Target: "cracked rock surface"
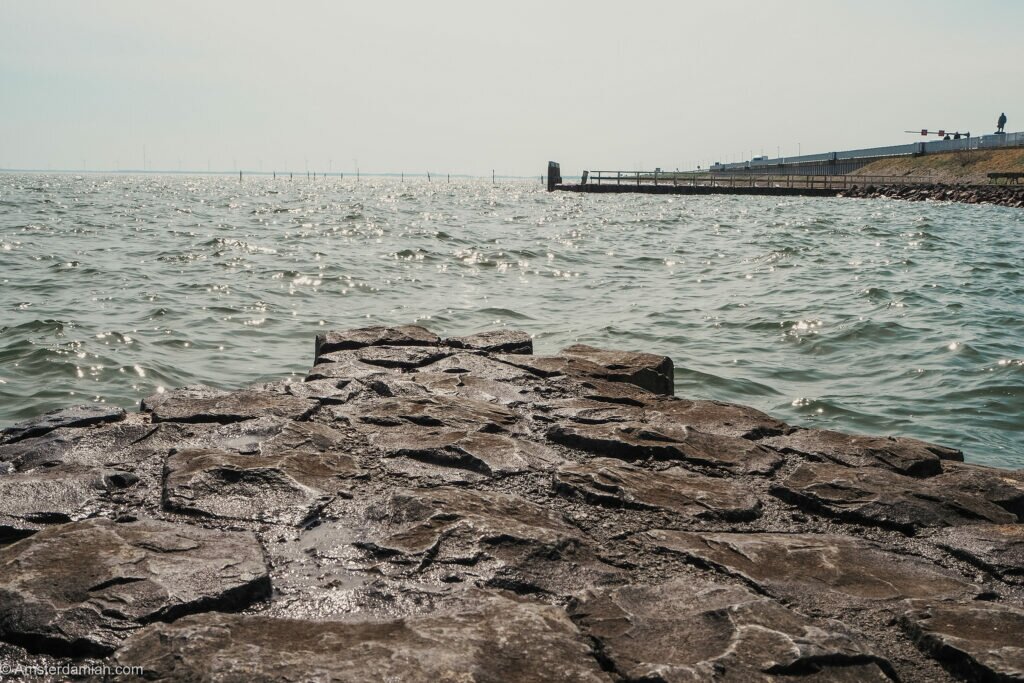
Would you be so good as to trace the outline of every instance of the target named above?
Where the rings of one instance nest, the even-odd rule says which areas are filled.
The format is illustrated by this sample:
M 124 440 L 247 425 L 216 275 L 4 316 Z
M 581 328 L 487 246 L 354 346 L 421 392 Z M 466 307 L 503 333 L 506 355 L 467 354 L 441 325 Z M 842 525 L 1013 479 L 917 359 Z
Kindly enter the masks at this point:
M 1024 675 L 1024 473 L 964 464 L 960 451 L 901 436 L 850 435 L 787 424 L 751 407 L 674 396 L 674 364 L 664 356 L 578 344 L 551 355 L 536 355 L 529 333 L 502 329 L 449 338 L 411 325 L 334 331 L 318 336 L 306 381 L 269 383 L 229 391 L 196 385 L 154 394 L 135 413 L 93 405 L 57 411 L 0 432 L 0 663 L 98 663 L 142 666 L 147 680 L 280 681 L 885 681 L 1021 680 Z

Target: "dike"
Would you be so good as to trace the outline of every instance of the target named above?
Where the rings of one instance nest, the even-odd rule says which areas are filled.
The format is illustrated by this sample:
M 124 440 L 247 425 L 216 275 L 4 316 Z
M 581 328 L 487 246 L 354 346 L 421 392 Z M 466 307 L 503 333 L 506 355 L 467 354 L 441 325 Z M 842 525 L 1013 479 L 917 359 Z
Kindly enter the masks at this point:
M 330 332 L 317 338 L 314 365 L 304 382 L 264 384 L 230 392 L 195 385 L 149 397 L 135 414 L 95 404 L 60 410 L 9 428 L 0 436 L 0 663 L 5 679 L 29 666 L 53 667 L 38 680 L 64 680 L 59 667 L 78 666 L 95 680 L 570 681 L 886 681 L 1021 680 L 1024 670 L 1024 473 L 963 464 L 961 452 L 909 438 L 862 436 L 791 426 L 749 407 L 673 396 L 673 365 L 668 357 L 575 345 L 551 356 L 534 355 L 529 334 L 502 330 L 443 340 L 420 326 Z M 113 674 L 116 666 L 143 668 L 133 676 Z

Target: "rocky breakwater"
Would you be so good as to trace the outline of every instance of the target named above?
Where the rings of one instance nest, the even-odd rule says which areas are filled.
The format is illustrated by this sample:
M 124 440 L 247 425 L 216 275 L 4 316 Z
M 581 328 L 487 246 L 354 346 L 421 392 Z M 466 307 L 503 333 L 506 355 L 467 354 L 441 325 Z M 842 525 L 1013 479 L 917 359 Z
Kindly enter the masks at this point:
M 332 332 L 317 338 L 315 364 L 304 382 L 267 384 L 229 392 L 196 385 L 149 397 L 137 414 L 95 405 L 61 410 L 3 431 L 0 452 L 0 662 L 7 667 L 71 663 L 142 667 L 146 680 L 294 681 L 867 681 L 1018 680 L 1024 676 L 1024 473 L 966 465 L 958 451 L 906 438 L 858 436 L 794 427 L 745 406 L 673 397 L 673 363 L 666 357 L 572 345 L 555 356 L 534 356 L 529 335 L 504 330 L 445 340 L 418 326 Z
M 947 201 L 974 204 L 992 204 L 1009 207 L 1024 208 L 1024 185 L 958 185 L 936 184 L 894 185 L 869 185 L 855 186 L 841 192 L 839 196 L 862 198 L 889 198 L 913 201 Z

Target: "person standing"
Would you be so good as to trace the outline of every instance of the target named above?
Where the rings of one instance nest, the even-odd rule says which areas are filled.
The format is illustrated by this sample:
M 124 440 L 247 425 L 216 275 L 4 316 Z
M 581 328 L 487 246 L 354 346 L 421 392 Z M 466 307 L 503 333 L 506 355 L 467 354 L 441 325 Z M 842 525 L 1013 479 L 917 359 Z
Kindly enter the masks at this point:
M 997 121 L 997 133 L 1003 133 L 1006 131 L 1004 130 L 1007 120 L 1005 113 L 1001 113 Z

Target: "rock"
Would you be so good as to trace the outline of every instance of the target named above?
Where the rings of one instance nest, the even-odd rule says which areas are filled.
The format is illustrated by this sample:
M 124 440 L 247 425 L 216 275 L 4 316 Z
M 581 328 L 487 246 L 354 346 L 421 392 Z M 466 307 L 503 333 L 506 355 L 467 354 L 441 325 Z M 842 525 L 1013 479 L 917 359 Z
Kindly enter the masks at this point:
M 440 466 L 466 469 L 488 476 L 500 476 L 529 471 L 548 471 L 563 460 L 545 446 L 496 434 L 419 428 L 400 431 L 394 434 L 386 434 L 375 440 L 376 444 L 384 449 L 389 456 L 409 458 Z
M 600 349 L 582 344 L 576 344 L 561 350 L 558 355 L 589 361 L 605 368 L 607 372 L 607 380 L 630 383 L 657 394 L 670 396 L 674 394 L 674 365 L 669 357 L 647 353 Z
M 451 347 L 475 350 L 490 353 L 525 354 L 529 355 L 533 353 L 533 342 L 531 336 L 525 332 L 513 330 L 497 329 L 478 333 L 466 336 L 447 339 L 445 343 Z
M 322 403 L 345 403 L 365 388 L 361 383 L 347 379 L 340 379 L 334 378 L 299 382 L 295 382 L 288 385 L 288 393 L 299 398 L 316 400 Z
M 473 606 L 461 610 L 407 618 L 368 621 L 320 622 L 250 616 L 211 614 L 188 617 L 172 624 L 156 624 L 130 638 L 116 655 L 116 665 L 142 667 L 149 681 L 336 681 L 340 683 L 362 683 L 366 681 L 401 681 L 431 683 L 446 681 L 520 681 L 524 683 L 546 683 L 553 680 L 594 683 L 611 682 L 592 655 L 589 646 L 562 610 L 549 606 L 529 603 L 490 593 L 474 595 Z
M 1024 681 L 1024 647 L 1021 637 L 1024 632 L 1024 610 L 1006 605 L 983 602 L 960 604 L 929 603 L 920 600 L 902 620 L 905 629 L 923 651 L 941 662 L 959 676 L 972 681 Z
M 392 428 L 406 429 L 443 427 L 460 431 L 481 431 L 493 433 L 506 431 L 517 423 L 518 419 L 515 413 L 504 407 L 484 402 L 440 396 L 425 398 L 406 398 L 402 397 L 383 399 L 372 403 L 329 407 L 333 419 L 350 425 L 374 437 L 390 438 L 388 434 Z
M 954 555 L 975 565 L 1010 583 L 1024 584 L 1024 525 L 1016 524 L 990 525 L 979 524 L 966 527 L 960 527 L 940 530 L 930 537 L 931 541 Z
M 83 404 L 52 411 L 35 418 L 15 424 L 2 430 L 0 443 L 11 443 L 27 438 L 40 436 L 59 428 L 81 428 L 94 425 L 115 422 L 125 419 L 126 413 L 123 409 L 100 404 Z
M 598 458 L 585 463 L 568 463 L 559 468 L 554 476 L 555 487 L 560 493 L 596 504 L 614 507 L 653 508 L 673 511 L 685 517 L 744 521 L 759 517 L 762 503 L 742 486 L 721 478 L 708 477 L 677 467 L 655 472 L 623 464 L 617 460 Z
M 602 592 L 588 591 L 569 605 L 569 614 L 598 645 L 601 655 L 624 680 L 674 682 L 771 680 L 813 672 L 814 681 L 890 681 L 891 664 L 876 654 L 856 635 L 838 621 L 821 625 L 743 587 L 689 578 L 678 578 L 654 586 L 625 586 Z
M 943 462 L 943 473 L 933 479 L 933 483 L 946 489 L 961 491 L 966 494 L 984 498 L 1015 515 L 1019 521 L 1024 521 L 1024 470 L 1010 471 L 955 462 Z
M 910 476 L 925 477 L 939 474 L 942 470 L 942 460 L 963 460 L 963 455 L 960 451 L 904 437 L 878 437 L 851 435 L 826 430 L 800 429 L 789 434 L 765 440 L 761 443 L 786 453 L 797 453 L 811 458 L 853 467 L 879 467 Z
M 166 392 L 158 403 L 151 406 L 153 422 L 176 422 L 197 423 L 210 422 L 222 424 L 270 416 L 300 420 L 308 418 L 319 404 L 315 401 L 284 394 L 245 390 L 197 398 L 192 391 L 175 391 Z
M 662 549 L 680 553 L 701 564 L 714 567 L 745 580 L 763 592 L 796 604 L 821 607 L 833 614 L 838 604 L 858 608 L 913 598 L 946 599 L 972 599 L 981 594 L 981 588 L 924 560 L 888 551 L 871 542 L 845 536 L 816 534 L 730 533 L 696 533 L 667 530 L 654 530 L 641 535 L 645 540 Z
M 745 439 L 708 434 L 687 428 L 655 427 L 639 421 L 602 424 L 569 424 L 557 425 L 548 430 L 547 437 L 557 443 L 596 454 L 627 460 L 677 460 L 747 474 L 770 474 L 782 464 L 782 458 L 777 453 Z
M 411 380 L 421 387 L 428 394 L 457 396 L 487 403 L 497 403 L 507 406 L 517 406 L 525 404 L 538 397 L 533 388 L 509 382 L 484 378 L 469 374 L 419 372 L 410 376 Z
M 122 490 L 135 484 L 139 480 L 131 473 L 65 464 L 49 468 L 41 469 L 26 473 L 16 473 L 0 476 L 0 544 L 28 536 L 47 526 L 82 519 L 99 509 L 101 498 L 109 492 Z
M 399 367 L 387 368 L 362 362 L 356 358 L 352 352 L 338 352 L 321 358 L 331 358 L 315 365 L 305 377 L 304 382 L 310 382 L 318 380 L 327 380 L 358 381 L 362 382 L 389 374 L 399 374 L 403 370 Z
M 102 655 L 112 652 L 128 633 L 152 621 L 172 620 L 193 612 L 240 609 L 268 596 L 270 584 L 261 546 L 252 534 L 221 532 L 151 520 L 117 523 L 104 519 L 91 519 L 50 528 L 0 550 L 0 638 L 33 651 L 69 655 Z
M 428 365 L 449 356 L 451 352 L 446 349 L 434 347 L 372 346 L 359 349 L 320 354 L 317 358 L 317 365 L 328 363 L 349 363 L 356 362 L 376 367 L 389 369 L 408 370 Z
M 521 382 L 536 378 L 534 374 L 519 367 L 482 355 L 471 353 L 456 353 L 422 369 L 432 373 L 443 373 L 459 375 L 471 375 L 475 378 L 509 382 Z
M 336 331 L 329 331 L 316 337 L 315 350 L 315 358 L 331 352 L 374 346 L 436 346 L 440 344 L 440 338 L 422 327 L 413 325 L 394 327 L 386 327 L 376 326 L 352 330 Z
M 179 401 L 187 399 L 203 400 L 227 396 L 230 392 L 199 384 L 195 384 L 168 391 L 159 391 L 143 399 L 141 403 L 141 411 L 146 412 L 151 412 L 165 401 L 173 398 Z
M 277 456 L 238 455 L 218 450 L 187 449 L 171 454 L 166 461 L 163 494 L 163 503 L 166 509 L 226 519 L 237 519 L 295 525 L 300 525 L 330 502 L 343 487 L 343 478 L 355 474 L 358 470 L 351 457 L 332 453 L 311 454 L 293 450 Z
M 808 463 L 800 466 L 781 484 L 770 489 L 773 494 L 802 508 L 846 520 L 895 529 L 911 536 L 921 528 L 951 526 L 989 522 L 1008 523 L 1016 521 L 1016 517 L 985 499 L 950 488 L 933 485 L 933 480 L 919 480 L 878 468 L 845 466 Z
M 767 438 L 784 433 L 792 429 L 786 423 L 779 421 L 756 409 L 717 401 L 674 399 L 660 399 L 648 404 L 645 411 L 645 420 L 656 425 L 688 426 L 696 430 L 712 434 L 755 440 Z
M 512 589 L 520 593 L 572 594 L 589 585 L 598 585 L 619 572 L 598 560 L 587 538 L 557 512 L 511 495 L 446 487 L 395 490 L 382 499 L 369 505 L 364 501 L 340 501 L 331 507 L 341 520 L 340 525 L 325 525 L 324 545 L 316 550 L 321 556 L 350 558 L 352 548 L 362 549 L 364 557 L 347 560 L 351 563 L 367 563 L 383 574 L 446 583 L 471 581 L 484 587 Z

